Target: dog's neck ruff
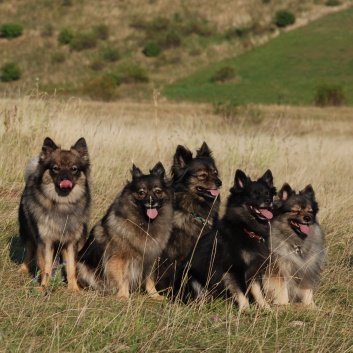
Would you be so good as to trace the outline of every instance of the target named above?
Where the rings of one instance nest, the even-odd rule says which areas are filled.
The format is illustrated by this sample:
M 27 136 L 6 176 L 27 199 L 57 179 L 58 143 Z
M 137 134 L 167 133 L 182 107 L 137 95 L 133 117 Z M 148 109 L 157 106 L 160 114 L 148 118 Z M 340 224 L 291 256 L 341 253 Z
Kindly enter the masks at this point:
M 246 228 L 242 229 L 248 234 L 250 238 L 258 240 L 258 242 L 263 243 L 265 242 L 265 239 L 262 237 L 258 235 L 253 232 L 246 229 Z

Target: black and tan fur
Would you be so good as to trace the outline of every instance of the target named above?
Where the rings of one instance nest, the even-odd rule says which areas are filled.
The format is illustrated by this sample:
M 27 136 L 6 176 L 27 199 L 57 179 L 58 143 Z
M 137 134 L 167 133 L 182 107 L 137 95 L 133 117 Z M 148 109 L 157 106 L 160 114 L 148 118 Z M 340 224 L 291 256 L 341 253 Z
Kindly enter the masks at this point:
M 184 260 L 194 247 L 198 239 L 211 230 L 218 217 L 218 212 L 220 203 L 219 190 L 222 184 L 219 178 L 218 171 L 211 151 L 205 142 L 204 142 L 194 157 L 189 149 L 183 146 L 179 145 L 176 150 L 171 171 L 172 175 L 172 184 L 175 196 L 174 215 L 172 225 L 172 233 L 167 245 L 160 258 L 159 269 L 159 280 L 157 284 L 158 289 L 172 288 L 175 276 L 175 270 Z
M 237 302 L 240 310 L 249 306 L 248 294 L 249 290 L 260 307 L 268 307 L 261 289 L 261 276 L 265 269 L 269 254 L 269 238 L 270 230 L 269 221 L 272 217 L 273 198 L 275 194 L 271 170 L 267 170 L 263 176 L 256 181 L 252 181 L 243 171 L 237 170 L 235 176 L 234 185 L 230 190 L 230 195 L 227 201 L 225 213 L 218 226 L 200 240 L 194 253 L 190 255 L 190 258 L 182 268 L 184 278 L 180 279 L 180 273 L 178 279 L 182 292 L 185 284 L 186 291 L 190 291 L 192 296 L 197 299 L 209 294 L 219 295 L 224 294 Z M 186 297 L 184 292 L 180 297 Z
M 48 136 L 44 141 L 39 158 L 31 161 L 27 167 L 25 179 L 26 185 L 22 195 L 19 210 L 20 237 L 25 247 L 25 258 L 19 270 L 23 272 L 28 272 L 31 264 L 35 257 L 41 274 L 41 287 L 46 290 L 51 276 L 55 250 L 60 254 L 66 265 L 68 288 L 72 290 L 78 290 L 76 275 L 76 265 L 78 249 L 83 246 L 87 237 L 90 205 L 91 201 L 89 184 L 90 180 L 90 165 L 87 145 L 84 138 L 80 138 L 70 150 L 64 150 L 57 146 Z
M 315 194 L 311 185 L 307 185 L 303 190 L 297 193 L 286 182 L 279 193 L 279 199 L 276 203 L 275 216 L 272 221 L 271 250 L 271 261 L 264 282 L 268 298 L 275 304 L 283 305 L 291 303 L 300 303 L 306 306 L 314 306 L 313 296 L 313 292 L 320 280 L 320 277 L 325 260 L 324 234 L 317 220 L 318 205 L 315 198 Z
M 127 183 L 110 207 L 103 219 L 97 223 L 91 232 L 88 240 L 79 255 L 78 273 L 79 283 L 84 287 L 90 287 L 94 289 L 117 290 L 117 297 L 126 300 L 131 292 L 143 286 L 151 297 L 162 300 L 155 287 L 155 276 L 153 270 L 157 260 L 168 241 L 170 234 L 173 211 L 173 198 L 172 191 L 166 180 L 164 166 L 158 162 L 148 175 L 144 175 L 138 167 L 133 166 L 132 173 L 132 181 Z

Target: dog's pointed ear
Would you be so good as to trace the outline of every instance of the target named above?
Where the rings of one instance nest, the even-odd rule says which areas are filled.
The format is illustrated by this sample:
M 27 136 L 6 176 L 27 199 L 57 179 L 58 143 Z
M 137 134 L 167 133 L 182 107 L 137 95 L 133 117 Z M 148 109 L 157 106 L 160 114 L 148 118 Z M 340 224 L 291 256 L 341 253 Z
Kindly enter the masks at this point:
M 143 176 L 143 174 L 139 168 L 135 166 L 135 165 L 134 163 L 131 170 L 131 174 L 133 179 Z
M 80 139 L 78 139 L 74 146 L 71 147 L 71 150 L 75 150 L 79 153 L 81 157 L 84 162 L 89 162 L 89 158 L 88 147 L 86 141 L 82 136 Z
M 273 177 L 272 173 L 270 169 L 269 168 L 259 180 L 262 179 L 268 186 L 273 187 Z
M 158 176 L 164 179 L 165 177 L 165 169 L 162 163 L 160 162 L 158 162 L 150 171 L 151 174 Z
M 234 183 L 234 187 L 237 187 L 242 189 L 244 188 L 246 183 L 248 179 L 248 178 L 244 172 L 239 169 L 237 169 L 235 175 Z
M 295 194 L 295 192 L 288 183 L 284 183 L 284 184 L 280 190 L 278 194 L 278 196 L 282 201 L 286 201 L 294 192 Z
M 192 160 L 192 152 L 188 149 L 185 147 L 181 145 L 178 145 L 173 159 L 173 167 L 184 169 Z
M 197 150 L 197 154 L 196 157 L 212 157 L 212 151 L 211 151 L 206 143 L 207 142 L 203 142 L 203 143 L 200 148 L 200 149 Z
M 304 195 L 313 200 L 315 200 L 315 193 L 310 183 L 309 185 L 308 185 L 303 189 L 305 190 L 300 191 L 300 194 Z
M 39 157 L 42 161 L 49 157 L 55 150 L 59 148 L 54 142 L 51 138 L 47 137 L 44 140 L 41 153 Z

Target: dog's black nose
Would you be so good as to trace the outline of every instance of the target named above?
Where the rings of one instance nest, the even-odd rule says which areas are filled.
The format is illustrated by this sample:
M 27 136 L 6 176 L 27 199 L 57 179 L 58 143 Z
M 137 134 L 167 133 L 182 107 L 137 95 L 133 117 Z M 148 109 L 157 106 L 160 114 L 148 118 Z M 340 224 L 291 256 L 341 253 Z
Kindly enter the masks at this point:
M 311 217 L 307 215 L 304 216 L 304 221 L 306 222 L 310 222 L 311 221 Z
M 215 183 L 217 187 L 221 187 L 222 185 L 222 181 L 219 179 L 218 178 L 215 182 Z

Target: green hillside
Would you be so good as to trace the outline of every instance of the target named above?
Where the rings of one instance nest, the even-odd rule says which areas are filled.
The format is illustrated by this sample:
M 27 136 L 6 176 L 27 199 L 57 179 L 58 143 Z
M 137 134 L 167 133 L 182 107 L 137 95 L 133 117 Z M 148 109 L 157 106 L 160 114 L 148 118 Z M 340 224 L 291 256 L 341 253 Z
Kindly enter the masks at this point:
M 306 26 L 286 33 L 260 47 L 236 58 L 225 60 L 201 70 L 194 74 L 167 87 L 164 92 L 166 96 L 173 99 L 199 101 L 217 102 L 230 101 L 236 104 L 259 103 L 270 104 L 277 103 L 301 105 L 307 105 L 312 103 L 318 86 L 325 84 L 338 86 L 342 88 L 349 105 L 353 105 L 353 48 L 352 41 L 353 19 L 353 7 L 345 11 L 329 15 Z M 233 80 L 222 83 L 212 82 L 212 77 L 221 67 L 229 67 L 234 69 L 235 76 Z
M 100 2 L 89 0 L 39 0 L 31 3 L 26 0 L 0 1 L 0 92 L 14 96 L 19 93 L 44 92 L 49 94 L 88 97 L 94 100 L 151 99 L 154 88 L 162 92 L 164 87 L 194 73 L 195 69 L 207 67 L 223 60 L 236 57 L 274 38 L 281 32 L 273 22 L 277 11 L 285 9 L 295 14 L 297 24 L 311 23 L 314 19 L 345 8 L 352 0 L 335 1 L 336 6 L 328 6 L 328 0 L 310 0 L 303 2 L 292 0 L 275 1 L 263 0 L 227 0 L 217 3 L 217 12 L 213 0 L 196 0 L 187 3 L 183 0 L 168 1 L 156 0 L 146 1 L 142 0 L 122 1 L 107 0 Z M 168 90 L 168 95 L 174 98 L 190 95 L 183 88 L 180 93 Z M 244 71 L 241 76 L 243 84 L 248 81 Z M 2 71 L 3 66 L 8 64 L 6 75 Z M 209 94 L 201 93 L 209 101 Z

